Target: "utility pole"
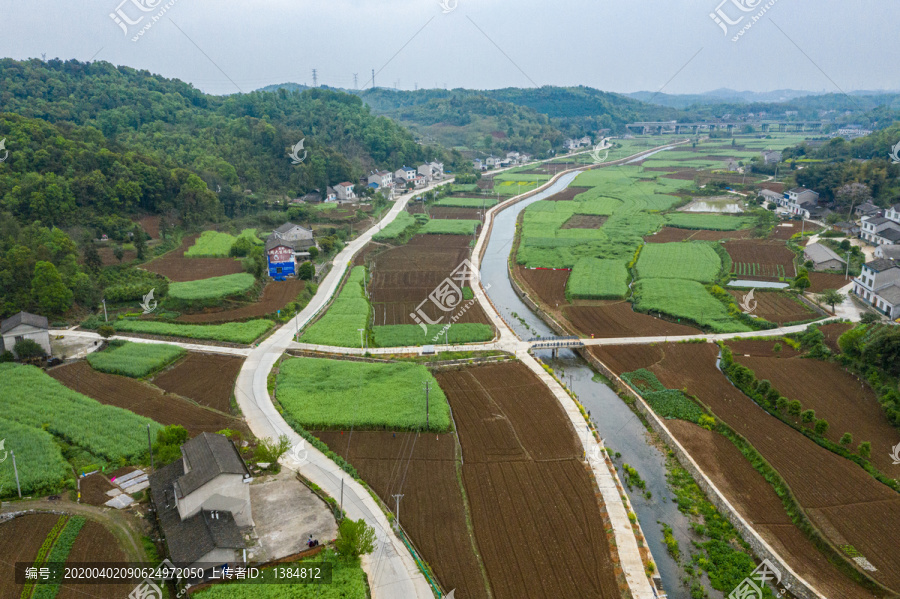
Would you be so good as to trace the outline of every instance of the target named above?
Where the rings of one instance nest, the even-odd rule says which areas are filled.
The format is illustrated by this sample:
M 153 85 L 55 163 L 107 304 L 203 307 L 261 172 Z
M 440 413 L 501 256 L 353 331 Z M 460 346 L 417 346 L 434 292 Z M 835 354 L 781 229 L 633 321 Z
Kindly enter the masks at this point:
M 399 516 L 400 512 L 400 500 L 405 494 L 395 494 L 391 495 L 395 498 L 396 510 L 396 515 L 395 513 L 397 525 L 399 526 L 400 520 Z
M 416 82 L 414 82 L 414 91 L 417 91 L 418 89 L 418 83 Z
M 19 479 L 16 461 L 14 453 L 11 449 L 10 454 L 12 458 L 12 462 L 14 469 L 15 476 L 18 493 L 18 496 L 21 500 L 22 496 L 21 489 Z
M 317 69 L 313 68 L 312 71 L 313 83 L 313 87 L 318 87 L 317 82 Z
M 426 431 L 429 427 L 429 401 L 430 381 L 427 381 L 424 383 L 425 387 L 426 411 Z
M 847 257 L 847 262 L 845 276 L 845 280 L 849 279 L 849 275 L 850 259 L 852 249 L 848 250 Z
M 343 519 L 343 508 L 342 510 L 343 498 L 344 480 L 342 477 L 341 481 L 340 502 L 339 507 L 340 505 L 340 513 Z
M 150 426 L 151 425 L 147 424 L 147 428 L 148 444 L 151 461 L 151 467 L 155 469 L 154 459 L 153 457 L 152 448 L 151 435 Z
M 361 328 L 357 330 L 360 332 L 361 336 L 361 349 L 364 348 L 365 343 L 364 336 L 365 328 Z
M 105 298 L 102 300 L 104 312 L 104 318 L 105 322 L 108 322 L 107 310 L 106 305 Z
M 354 87 L 355 89 L 359 89 L 358 86 L 358 73 L 354 73 L 353 75 Z

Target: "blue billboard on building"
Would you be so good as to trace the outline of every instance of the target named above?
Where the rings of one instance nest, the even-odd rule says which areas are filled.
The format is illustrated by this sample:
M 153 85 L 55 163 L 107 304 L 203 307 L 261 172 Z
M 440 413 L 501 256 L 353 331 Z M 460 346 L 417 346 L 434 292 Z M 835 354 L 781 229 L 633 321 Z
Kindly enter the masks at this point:
M 296 276 L 296 266 L 293 249 L 284 245 L 279 245 L 268 250 L 267 254 L 269 274 L 273 279 L 280 280 L 289 277 Z

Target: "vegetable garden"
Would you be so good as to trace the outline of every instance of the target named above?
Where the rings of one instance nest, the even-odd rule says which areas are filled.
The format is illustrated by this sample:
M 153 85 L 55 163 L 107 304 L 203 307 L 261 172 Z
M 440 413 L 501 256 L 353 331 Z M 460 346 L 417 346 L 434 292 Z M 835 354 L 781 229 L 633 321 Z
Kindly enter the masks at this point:
M 134 378 L 141 378 L 146 377 L 162 369 L 182 357 L 188 352 L 182 348 L 174 345 L 125 342 L 119 342 L 113 341 L 106 350 L 89 354 L 87 360 L 91 367 L 101 372 L 126 376 Z

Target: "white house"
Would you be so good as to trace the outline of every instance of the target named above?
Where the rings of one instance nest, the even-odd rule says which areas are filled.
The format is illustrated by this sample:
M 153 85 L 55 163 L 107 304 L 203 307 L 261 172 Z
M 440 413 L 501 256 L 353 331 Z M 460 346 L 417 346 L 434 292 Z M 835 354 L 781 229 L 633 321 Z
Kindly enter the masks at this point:
M 376 183 L 379 188 L 383 188 L 390 187 L 393 183 L 393 173 L 385 170 L 379 170 L 377 171 L 372 171 L 368 177 L 367 184 Z
M 900 266 L 891 260 L 883 259 L 877 259 L 865 264 L 862 269 L 860 276 L 853 279 L 853 292 L 862 300 L 884 314 L 893 319 L 900 317 Z
M 900 261 L 900 245 L 894 244 L 888 245 L 879 245 L 874 251 L 874 256 L 877 258 L 886 259 L 894 261 Z
M 784 206 L 792 214 L 800 216 L 804 218 L 809 218 L 810 214 L 810 210 L 816 207 L 818 203 L 819 195 L 817 192 L 802 187 L 789 190 L 785 194 L 785 201 Z
M 485 169 L 485 165 L 483 163 L 481 159 L 474 159 L 473 162 L 473 166 L 474 170 L 479 171 L 483 170 Z
M 491 156 L 485 160 L 486 167 L 490 168 L 498 167 L 501 161 L 500 157 Z
M 324 199 L 325 202 L 333 202 L 337 201 L 337 194 L 336 190 L 332 187 L 328 185 Z
M 427 181 L 431 181 L 433 177 L 433 171 L 432 167 L 430 163 L 424 163 L 417 168 L 418 175 L 423 177 Z
M 766 150 L 761 153 L 764 164 L 774 164 L 780 162 L 782 157 L 782 152 L 778 151 L 772 151 Z
M 758 197 L 776 205 L 780 205 L 780 204 L 784 199 L 784 195 L 767 189 L 761 189 L 758 193 Z
M 353 190 L 354 185 L 350 182 L 343 182 L 335 185 L 334 188 L 337 195 L 337 201 L 350 201 L 355 200 L 356 196 Z
M 444 164 L 439 162 L 432 162 L 428 164 L 431 168 L 432 174 L 432 178 L 435 180 L 439 180 L 443 179 L 444 175 Z
M 47 355 L 51 355 L 51 350 L 49 334 L 49 323 L 46 317 L 25 312 L 21 312 L 0 322 L 0 353 L 7 350 L 14 353 L 14 347 L 17 342 L 27 339 L 34 341 L 43 348 Z
M 900 224 L 892 220 L 885 217 L 865 217 L 861 219 L 861 238 L 874 245 L 887 245 L 900 243 Z
M 149 475 L 151 497 L 173 562 L 183 565 L 237 564 L 243 561 L 242 551 L 245 545 L 241 528 L 253 527 L 250 498 L 250 473 L 234 444 L 226 436 L 204 432 L 181 446 L 182 458 Z
M 889 219 L 895 222 L 900 223 L 900 202 L 890 207 L 885 211 L 884 216 Z
M 410 167 L 404 166 L 394 172 L 394 179 L 401 184 L 405 184 L 409 182 L 414 180 L 417 175 L 417 170 Z
M 309 248 L 315 246 L 313 231 L 292 223 L 286 223 L 273 231 L 266 241 L 265 246 L 269 276 L 280 281 L 289 276 L 297 276 L 297 264 L 310 258 Z

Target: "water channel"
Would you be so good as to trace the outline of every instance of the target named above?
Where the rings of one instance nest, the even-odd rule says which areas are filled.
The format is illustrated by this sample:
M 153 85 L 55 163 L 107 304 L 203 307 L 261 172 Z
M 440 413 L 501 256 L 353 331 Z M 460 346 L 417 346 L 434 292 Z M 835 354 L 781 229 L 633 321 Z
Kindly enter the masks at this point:
M 574 391 L 587 410 L 610 451 L 621 453 L 621 458 L 615 460 L 618 465 L 628 463 L 637 470 L 646 483 L 646 490 L 652 494 L 648 500 L 637 488 L 629 494 L 652 553 L 668 597 L 675 599 L 690 599 L 690 593 L 681 581 L 684 571 L 666 551 L 660 522 L 671 526 L 682 550 L 683 560 L 691 549 L 689 520 L 678 510 L 666 480 L 665 459 L 661 451 L 651 444 L 647 430 L 629 407 L 604 383 L 593 380 L 596 374 L 582 358 L 570 350 L 561 350 L 559 359 L 550 359 L 550 352 L 537 352 L 542 359 L 554 368 L 569 388 Z M 548 189 L 502 211 L 496 216 L 481 266 L 481 277 L 493 304 L 518 335 L 523 339 L 556 335 L 541 319 L 528 308 L 514 292 L 507 273 L 507 260 L 513 244 L 518 216 L 529 205 L 560 192 L 573 182 L 578 173 L 570 173 L 563 176 Z M 722 595 L 708 588 L 712 597 Z

